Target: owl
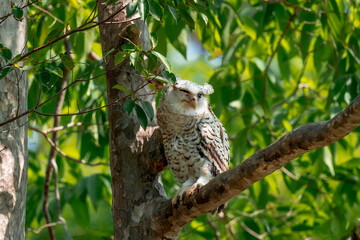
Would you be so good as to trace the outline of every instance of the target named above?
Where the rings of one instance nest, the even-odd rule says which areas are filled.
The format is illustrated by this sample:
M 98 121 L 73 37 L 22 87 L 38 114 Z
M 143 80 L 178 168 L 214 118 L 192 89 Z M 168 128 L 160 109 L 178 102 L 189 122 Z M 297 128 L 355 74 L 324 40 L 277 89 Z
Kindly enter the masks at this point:
M 212 94 L 214 91 L 211 85 L 207 84 L 203 86 L 187 80 L 177 80 L 175 84 L 168 84 L 163 89 L 163 95 L 159 103 L 157 111 L 157 121 L 162 133 L 165 153 L 169 166 L 176 180 L 183 184 L 172 200 L 173 205 L 176 206 L 187 197 L 207 183 L 213 178 L 220 173 L 228 170 L 229 166 L 230 151 L 227 133 L 225 129 L 219 120 L 214 114 L 210 107 L 205 95 Z M 213 211 L 220 210 L 224 207 L 223 205 Z

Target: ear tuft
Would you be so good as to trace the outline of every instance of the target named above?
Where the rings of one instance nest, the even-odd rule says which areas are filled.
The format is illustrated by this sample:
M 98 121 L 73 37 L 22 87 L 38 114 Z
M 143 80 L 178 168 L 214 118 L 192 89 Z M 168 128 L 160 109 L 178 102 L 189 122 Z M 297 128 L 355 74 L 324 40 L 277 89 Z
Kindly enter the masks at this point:
M 203 87 L 204 89 L 204 94 L 212 94 L 214 91 L 213 87 L 211 87 L 213 86 L 207 83 L 205 83 Z

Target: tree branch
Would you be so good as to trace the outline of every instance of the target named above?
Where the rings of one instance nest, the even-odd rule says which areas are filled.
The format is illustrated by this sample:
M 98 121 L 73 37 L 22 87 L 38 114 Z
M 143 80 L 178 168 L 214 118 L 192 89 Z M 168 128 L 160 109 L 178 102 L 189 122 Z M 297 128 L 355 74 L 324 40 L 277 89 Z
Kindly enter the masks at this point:
M 306 152 L 329 145 L 343 138 L 357 127 L 360 123 L 360 95 L 341 112 L 328 121 L 308 124 L 295 129 L 288 133 L 277 141 L 262 150 L 258 151 L 238 166 L 217 176 L 201 189 L 185 200 L 177 209 L 171 205 L 171 200 L 160 202 L 153 210 L 153 224 L 162 235 L 164 232 L 166 237 L 172 238 L 176 236 L 181 227 L 188 223 L 197 217 L 209 212 L 246 189 L 256 182 L 275 171 Z

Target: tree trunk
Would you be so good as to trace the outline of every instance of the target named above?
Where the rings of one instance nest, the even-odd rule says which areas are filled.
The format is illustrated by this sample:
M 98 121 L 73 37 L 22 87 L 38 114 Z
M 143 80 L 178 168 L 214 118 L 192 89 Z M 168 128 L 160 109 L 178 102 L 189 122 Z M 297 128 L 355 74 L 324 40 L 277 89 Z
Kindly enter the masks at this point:
M 27 179 L 28 159 L 27 146 L 28 148 L 27 135 L 27 118 L 23 117 L 0 128 L 0 239 L 13 239 L 20 240 L 25 238 L 25 230 L 26 188 Z M 0 80 L 0 123 L 10 119 L 27 110 L 27 99 L 28 81 L 26 72 L 22 72 L 18 69 L 15 69 L 4 78 Z M 17 21 L 13 16 L 9 16 L 4 22 L 0 24 L 0 43 L 10 49 L 13 57 L 27 50 L 26 45 L 26 10 L 24 9 L 24 16 L 21 21 Z M 0 1 L 0 16 L 4 16 L 11 13 L 10 1 Z M 4 67 L 5 61 L 0 56 L 0 64 Z M 15 5 L 19 5 L 23 3 L 22 1 L 12 1 Z
M 142 78 L 138 77 L 131 68 L 128 59 L 114 67 L 114 55 L 121 50 L 121 45 L 127 43 L 126 38 L 137 44 L 141 44 L 143 50 L 148 50 L 150 45 L 148 30 L 145 24 L 141 21 L 116 24 L 106 24 L 100 25 L 100 32 L 103 54 L 114 48 L 115 50 L 106 57 L 105 63 L 107 82 L 107 94 L 109 103 L 118 102 L 109 106 L 108 110 L 110 150 L 110 162 L 113 194 L 112 201 L 112 209 L 114 225 L 114 239 L 152 239 L 156 238 L 150 219 L 144 217 L 146 213 L 152 212 L 154 206 L 153 201 L 163 201 L 167 199 L 162 188 L 161 181 L 155 181 L 157 175 L 164 167 L 165 162 L 160 146 L 161 134 L 157 126 L 148 126 L 145 131 L 141 128 L 135 115 L 128 115 L 123 109 L 123 104 L 128 94 L 112 88 L 116 83 L 140 95 L 148 94 L 151 90 L 148 86 L 142 87 L 147 82 Z M 108 6 L 99 3 L 99 21 L 103 20 L 126 5 L 126 1 L 122 3 Z M 110 21 L 115 22 L 126 20 L 126 11 L 122 11 Z M 150 95 L 141 99 L 154 103 L 154 95 Z

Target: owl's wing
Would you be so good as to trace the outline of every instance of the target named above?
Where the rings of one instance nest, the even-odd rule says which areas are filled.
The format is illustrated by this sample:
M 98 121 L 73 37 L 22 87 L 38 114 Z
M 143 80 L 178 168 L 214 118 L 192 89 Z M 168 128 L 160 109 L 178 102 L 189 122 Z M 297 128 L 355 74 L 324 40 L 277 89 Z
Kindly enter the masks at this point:
M 228 170 L 229 166 L 230 152 L 228 137 L 225 129 L 219 120 L 210 109 L 210 113 L 202 119 L 198 126 L 198 130 L 200 134 L 201 139 L 200 140 L 200 149 L 202 153 L 208 159 L 213 163 L 216 169 L 214 170 L 216 171 L 215 175 L 224 171 Z

